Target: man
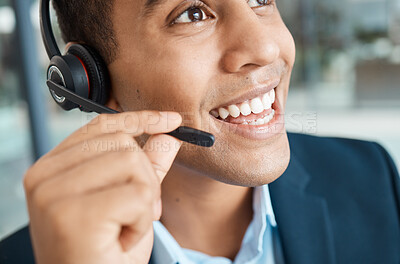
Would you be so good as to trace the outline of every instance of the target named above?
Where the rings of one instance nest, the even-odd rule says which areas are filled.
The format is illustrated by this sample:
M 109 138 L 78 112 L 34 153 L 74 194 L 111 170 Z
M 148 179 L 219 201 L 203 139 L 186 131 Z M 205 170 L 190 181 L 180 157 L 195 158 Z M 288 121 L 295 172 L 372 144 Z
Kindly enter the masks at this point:
M 57 0 L 55 4 L 64 38 L 70 42 L 83 42 L 97 49 L 106 61 L 110 72 L 112 95 L 107 105 L 124 113 L 116 115 L 102 115 L 74 133 L 30 168 L 25 176 L 25 186 L 30 217 L 30 237 L 26 228 L 5 240 L 0 246 L 1 263 L 33 263 L 32 243 L 36 263 L 204 263 L 400 263 L 400 190 L 398 173 L 388 153 L 376 143 L 334 138 L 322 138 L 286 133 L 283 120 L 291 73 L 295 57 L 294 41 L 280 17 L 275 0 L 241 0 L 177 1 L 173 0 L 95 1 Z M 215 134 L 215 146 L 209 149 L 190 146 L 162 133 L 173 130 L 183 124 Z

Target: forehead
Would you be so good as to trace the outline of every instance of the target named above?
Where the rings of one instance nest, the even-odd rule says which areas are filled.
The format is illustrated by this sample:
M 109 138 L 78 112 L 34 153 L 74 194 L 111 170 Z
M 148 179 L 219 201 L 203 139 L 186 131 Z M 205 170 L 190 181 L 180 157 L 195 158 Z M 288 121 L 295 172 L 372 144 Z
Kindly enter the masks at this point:
M 143 4 L 144 6 L 144 12 L 146 13 L 150 13 L 159 7 L 160 7 L 169 2 L 173 2 L 175 0 L 140 0 L 142 6 Z

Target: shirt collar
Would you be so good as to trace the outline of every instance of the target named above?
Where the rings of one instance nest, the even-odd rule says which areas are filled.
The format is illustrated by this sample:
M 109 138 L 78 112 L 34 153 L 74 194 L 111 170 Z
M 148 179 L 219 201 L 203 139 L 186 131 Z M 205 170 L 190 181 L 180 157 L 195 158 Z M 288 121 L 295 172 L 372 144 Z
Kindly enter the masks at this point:
M 254 188 L 253 197 L 253 219 L 250 224 L 246 232 L 242 242 L 241 248 L 236 257 L 234 262 L 241 263 L 246 263 L 253 259 L 258 257 L 263 254 L 264 242 L 264 235 L 268 226 L 269 225 L 275 227 L 276 223 L 271 201 L 270 197 L 269 188 L 267 184 L 262 186 Z
M 182 261 L 185 257 L 180 246 L 179 245 L 169 232 L 160 221 L 153 221 L 154 233 L 154 239 L 153 250 L 151 256 L 150 264 L 154 264 L 163 263 L 167 264 L 186 263 Z
M 241 248 L 234 262 L 243 263 L 243 261 L 249 257 L 249 253 L 255 257 L 263 253 L 263 237 L 268 224 L 274 227 L 277 225 L 274 214 L 270 197 L 268 184 L 263 186 L 255 187 L 253 194 L 253 218 L 247 230 L 243 239 Z M 154 244 L 150 263 L 154 264 L 163 263 L 169 264 L 184 263 L 192 263 L 187 257 L 178 243 L 160 221 L 153 222 L 154 232 Z

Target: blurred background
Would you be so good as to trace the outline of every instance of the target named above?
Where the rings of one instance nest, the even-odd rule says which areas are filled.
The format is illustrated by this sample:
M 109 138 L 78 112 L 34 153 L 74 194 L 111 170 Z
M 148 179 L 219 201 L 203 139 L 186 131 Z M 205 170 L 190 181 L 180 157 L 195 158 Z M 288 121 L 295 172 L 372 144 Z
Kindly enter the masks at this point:
M 390 153 L 400 168 L 400 0 L 277 0 L 283 18 L 295 38 L 297 51 L 297 58 L 288 101 L 286 119 L 287 126 L 290 131 L 319 135 L 357 138 L 380 142 Z M 45 84 L 45 73 L 48 61 L 40 36 L 38 13 L 38 2 L 34 0 L 0 0 L 0 240 L 28 222 L 22 180 L 24 173 L 36 158 L 53 147 L 73 131 L 88 122 L 94 115 L 83 114 L 77 110 L 66 112 L 61 111 L 52 100 Z M 54 21 L 56 36 L 61 35 Z

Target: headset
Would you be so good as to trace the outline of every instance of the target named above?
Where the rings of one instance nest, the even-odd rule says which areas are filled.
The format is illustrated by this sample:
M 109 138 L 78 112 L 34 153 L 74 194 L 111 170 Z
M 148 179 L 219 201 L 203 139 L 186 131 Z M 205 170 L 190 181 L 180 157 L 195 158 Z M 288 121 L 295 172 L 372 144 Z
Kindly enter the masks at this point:
M 40 0 L 40 23 L 43 42 L 50 61 L 47 73 L 47 85 L 52 97 L 59 106 L 68 111 L 78 107 L 81 111 L 88 112 L 105 113 L 114 114 L 119 112 L 105 106 L 109 96 L 110 79 L 107 67 L 104 61 L 94 48 L 84 44 L 74 44 L 69 47 L 65 55 L 61 54 L 56 42 L 51 26 L 50 13 L 50 4 L 51 0 Z M 200 146 L 207 147 L 213 146 L 215 139 L 213 135 L 209 133 L 188 127 L 181 127 L 167 134 L 186 142 Z

